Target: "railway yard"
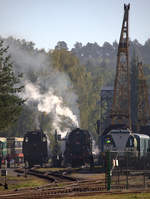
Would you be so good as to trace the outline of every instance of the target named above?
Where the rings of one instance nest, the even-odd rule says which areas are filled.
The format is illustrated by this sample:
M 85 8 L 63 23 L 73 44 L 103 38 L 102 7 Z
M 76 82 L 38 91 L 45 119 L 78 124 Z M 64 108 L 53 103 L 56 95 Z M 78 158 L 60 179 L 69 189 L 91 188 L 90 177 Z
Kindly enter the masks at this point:
M 98 142 L 99 146 L 98 151 L 99 154 L 94 156 L 92 149 L 93 144 L 91 135 L 88 131 L 77 128 L 68 133 L 65 140 L 60 140 L 56 130 L 55 133 L 54 148 L 51 156 L 49 153 L 49 141 L 45 133 L 41 129 L 27 132 L 23 138 L 1 138 L 1 158 L 0 162 L 1 166 L 0 189 L 0 199 L 27 199 L 70 198 L 91 198 L 95 199 L 100 198 L 109 199 L 146 198 L 150 198 L 150 135 L 149 131 L 150 127 L 150 112 L 147 113 L 150 109 L 148 101 L 148 94 L 144 75 L 141 62 L 138 63 L 139 76 L 138 85 L 139 96 L 144 96 L 139 99 L 137 106 L 139 109 L 137 113 L 138 122 L 136 127 L 132 120 L 131 113 L 133 111 L 131 107 L 130 84 L 129 55 L 128 50 L 129 46 L 128 27 L 128 20 L 130 4 L 124 6 L 124 15 L 119 44 L 118 47 L 116 75 L 112 108 L 110 115 L 111 121 L 109 127 L 102 132 L 99 119 L 97 122 L 97 131 L 99 139 Z M 61 141 L 62 141 L 65 147 L 64 151 L 59 152 L 58 148 Z
M 8 186 L 7 190 L 4 185 L 5 180 L 3 176 L 0 179 L 1 186 L 0 187 L 0 198 L 8 199 L 12 199 L 16 198 L 19 199 L 52 198 L 56 198 L 77 197 L 92 196 L 96 198 L 101 195 L 105 194 L 104 198 L 109 198 L 109 196 L 113 196 L 111 198 L 119 196 L 120 194 L 125 196 L 135 194 L 145 194 L 146 196 L 150 195 L 150 191 L 149 188 L 150 186 L 149 171 L 137 171 L 133 170 L 123 171 L 113 171 L 111 179 L 112 181 L 111 186 L 111 190 L 107 191 L 105 180 L 105 175 L 101 167 L 96 167 L 91 172 L 90 168 L 44 168 L 35 168 L 26 170 L 26 172 L 24 168 L 11 168 L 7 169 L 8 172 L 6 182 Z M 125 174 L 128 173 L 128 175 Z

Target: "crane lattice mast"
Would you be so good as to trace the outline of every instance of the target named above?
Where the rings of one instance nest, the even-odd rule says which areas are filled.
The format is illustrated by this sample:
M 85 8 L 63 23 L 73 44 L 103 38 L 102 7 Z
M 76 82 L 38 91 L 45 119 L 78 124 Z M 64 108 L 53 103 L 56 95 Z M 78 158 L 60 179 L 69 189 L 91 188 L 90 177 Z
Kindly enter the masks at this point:
M 124 15 L 121 32 L 119 44 L 118 48 L 117 61 L 116 75 L 115 79 L 114 90 L 113 103 L 111 113 L 110 115 L 112 124 L 120 124 L 127 125 L 130 129 L 131 127 L 131 121 L 130 94 L 130 79 L 129 60 L 129 46 L 128 27 L 128 22 L 129 14 L 130 4 L 126 5 L 124 3 Z

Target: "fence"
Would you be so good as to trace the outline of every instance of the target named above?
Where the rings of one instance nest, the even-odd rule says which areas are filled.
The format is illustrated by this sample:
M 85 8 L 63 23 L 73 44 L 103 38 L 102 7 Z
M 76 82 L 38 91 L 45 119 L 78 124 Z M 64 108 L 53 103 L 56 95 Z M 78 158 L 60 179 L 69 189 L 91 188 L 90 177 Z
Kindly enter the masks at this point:
M 150 187 L 150 152 L 141 154 L 134 152 L 112 152 L 108 151 L 102 154 L 103 163 L 103 167 L 104 165 L 106 175 L 105 182 L 108 188 L 109 191 L 110 187 L 111 183 L 111 187 L 116 186 L 121 186 L 127 188 L 143 188 Z

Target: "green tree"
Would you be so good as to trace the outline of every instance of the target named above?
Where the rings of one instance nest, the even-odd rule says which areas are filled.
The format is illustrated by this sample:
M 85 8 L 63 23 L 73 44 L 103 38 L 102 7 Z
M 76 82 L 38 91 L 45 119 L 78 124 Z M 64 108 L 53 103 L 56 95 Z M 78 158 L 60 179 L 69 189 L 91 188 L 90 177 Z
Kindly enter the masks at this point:
M 68 50 L 68 48 L 66 42 L 62 41 L 59 41 L 55 47 L 55 49 L 60 50 L 60 49 L 64 49 Z
M 7 55 L 8 46 L 6 49 L 3 45 L 3 41 L 0 41 L 0 131 L 6 130 L 10 126 L 18 119 L 19 114 L 20 114 L 22 109 L 22 105 L 24 102 L 24 100 L 19 97 L 18 97 L 17 93 L 18 94 L 22 91 L 23 87 L 24 86 L 19 86 L 21 75 L 22 74 L 18 74 L 18 75 L 13 72 L 13 66 L 11 62 L 10 61 L 10 56 Z
M 96 120 L 99 119 L 98 109 L 97 104 L 98 99 L 99 101 L 99 95 L 101 84 L 100 77 L 92 77 L 91 72 L 87 71 L 85 66 L 84 65 L 80 65 L 78 58 L 71 52 L 65 49 L 55 49 L 51 55 L 53 66 L 58 70 L 64 72 L 66 72 L 69 76 L 73 84 L 75 91 L 78 96 L 78 102 L 80 113 L 80 127 L 89 130 L 95 135 Z

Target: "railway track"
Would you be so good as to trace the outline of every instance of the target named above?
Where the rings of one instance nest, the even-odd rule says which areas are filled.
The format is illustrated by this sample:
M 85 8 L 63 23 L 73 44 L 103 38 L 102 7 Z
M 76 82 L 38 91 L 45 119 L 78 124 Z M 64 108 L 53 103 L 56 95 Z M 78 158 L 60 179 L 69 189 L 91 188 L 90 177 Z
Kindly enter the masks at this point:
M 28 174 L 26 175 L 34 175 L 34 176 L 49 180 L 51 182 L 61 182 L 59 181 L 67 182 L 65 181 L 69 182 L 68 181 L 70 182 L 79 180 L 77 178 L 66 175 L 72 171 L 68 170 L 65 170 L 65 172 L 60 170 L 61 171 L 40 171 L 34 168 L 32 169 L 28 169 L 26 173 Z M 24 169 L 16 169 L 15 171 L 19 173 L 24 173 Z
M 125 184 L 119 185 L 115 184 L 111 186 L 111 191 L 108 192 L 104 183 L 104 179 L 98 180 L 94 179 L 90 180 L 89 179 L 85 180 L 83 180 L 64 175 L 64 171 L 59 171 L 55 172 L 49 171 L 39 171 L 35 169 L 30 169 L 27 174 L 33 175 L 44 178 L 50 180 L 50 183 L 44 186 L 25 189 L 19 189 L 14 191 L 1 192 L 0 195 L 0 199 L 37 199 L 42 198 L 46 199 L 51 198 L 55 198 L 73 196 L 78 196 L 102 194 L 120 194 L 148 192 L 150 192 L 150 190 L 146 189 L 141 189 L 141 187 L 133 187 L 132 190 L 126 190 L 126 186 Z M 19 173 L 23 172 L 25 172 L 20 169 Z
M 94 185 L 89 184 L 88 186 L 86 185 L 84 186 L 80 184 L 79 186 L 65 186 L 60 188 L 56 187 L 43 189 L 35 189 L 33 190 L 13 192 L 5 194 L 0 194 L 0 198 L 3 199 L 38 199 L 45 198 L 43 199 L 54 198 L 74 196 L 84 196 L 88 195 L 105 194 L 122 194 L 133 193 L 137 193 L 150 192 L 149 190 L 137 190 L 127 191 L 123 192 L 122 190 L 126 188 L 123 186 L 116 186 L 111 188 L 115 190 L 113 190 L 108 192 L 104 186 L 96 185 L 92 186 Z M 120 191 L 117 191 L 118 190 Z

